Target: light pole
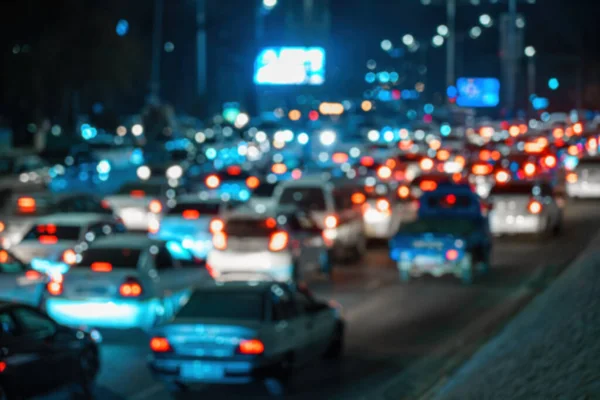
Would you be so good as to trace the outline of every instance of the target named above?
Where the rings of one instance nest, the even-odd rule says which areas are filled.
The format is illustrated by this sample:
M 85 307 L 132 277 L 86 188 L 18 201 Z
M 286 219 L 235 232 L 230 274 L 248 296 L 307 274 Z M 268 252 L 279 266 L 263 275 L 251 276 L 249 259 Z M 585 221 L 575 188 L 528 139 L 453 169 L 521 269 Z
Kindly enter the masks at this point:
M 526 57 L 528 61 L 527 63 L 528 89 L 528 103 L 531 117 L 534 113 L 532 101 L 533 95 L 535 95 L 536 89 L 536 66 L 535 59 L 536 51 L 533 46 L 527 46 L 524 51 Z
M 513 115 L 515 107 L 516 72 L 516 68 L 518 57 L 516 46 L 517 44 L 517 28 L 516 24 L 517 16 L 517 0 L 509 0 L 509 17 L 510 21 L 508 25 L 508 49 L 507 82 L 507 106 L 509 114 Z
M 446 51 L 446 83 L 447 87 L 454 86 L 456 79 L 455 74 L 456 40 L 456 0 L 447 0 L 446 4 L 447 22 L 448 33 Z M 450 103 L 450 99 L 448 98 L 448 102 Z
M 159 103 L 160 89 L 160 69 L 162 45 L 161 47 L 162 37 L 163 15 L 164 0 L 155 0 L 154 5 L 154 19 L 152 43 L 152 58 L 151 73 L 150 94 L 148 99 L 148 103 L 155 104 Z

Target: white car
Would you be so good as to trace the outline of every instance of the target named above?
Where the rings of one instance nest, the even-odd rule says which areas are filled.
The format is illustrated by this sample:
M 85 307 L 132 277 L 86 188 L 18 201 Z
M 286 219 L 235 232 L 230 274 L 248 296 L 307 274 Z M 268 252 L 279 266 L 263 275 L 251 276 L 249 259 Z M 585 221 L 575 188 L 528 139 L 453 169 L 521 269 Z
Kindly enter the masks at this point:
M 562 209 L 559 205 L 550 185 L 546 183 L 538 183 L 531 181 L 515 181 L 504 184 L 497 184 L 492 188 L 488 201 L 492 206 L 489 216 L 491 233 L 495 235 L 510 234 L 538 234 L 542 235 L 559 233 L 562 228 L 563 218 Z
M 46 162 L 37 155 L 29 152 L 25 152 L 13 151 L 14 152 L 0 154 L 0 187 L 8 187 L 16 189 L 24 189 L 32 187 L 40 189 L 45 188 L 51 179 L 49 173 L 50 169 Z
M 192 252 L 197 258 L 205 259 L 212 248 L 212 233 L 222 229 L 223 225 L 223 216 L 231 206 L 228 204 L 216 199 L 203 201 L 199 199 L 198 195 L 185 195 L 178 198 L 176 204 L 165 211 L 155 233 L 151 232 L 151 237 L 162 240 L 173 240 L 181 242 L 184 247 Z
M 32 270 L 25 264 L 13 256 L 10 252 L 0 249 L 0 301 L 8 301 L 21 303 L 36 307 L 41 305 L 46 286 L 48 279 L 47 275 Z
M 166 242 L 154 240 L 141 235 L 124 234 L 100 239 L 91 244 L 87 250 L 80 254 L 77 265 L 59 278 L 48 283 L 48 297 L 45 304 L 48 314 L 59 322 L 66 325 L 102 327 L 107 328 L 149 328 L 157 323 L 171 318 L 189 296 L 193 288 L 211 280 L 206 271 L 193 256 L 176 242 Z
M 600 158 L 585 158 L 580 160 L 574 171 L 567 173 L 566 178 L 566 190 L 569 197 L 576 198 L 600 198 Z
M 96 214 L 55 214 L 50 216 L 37 218 L 31 228 L 19 243 L 10 248 L 11 252 L 23 261 L 31 264 L 32 268 L 40 272 L 51 274 L 61 274 L 67 271 L 71 265 L 76 262 L 76 254 L 84 250 L 92 242 L 101 236 L 105 236 L 124 231 L 124 227 L 111 216 L 103 216 Z
M 23 237 L 31 228 L 37 219 L 41 217 L 59 213 L 67 213 L 71 215 L 80 214 L 96 214 L 101 217 L 112 217 L 116 221 L 118 220 L 110 206 L 99 198 L 89 194 L 81 193 L 54 193 L 45 191 L 43 192 L 20 192 L 7 195 L 4 202 L 0 202 L 0 242 L 4 248 L 9 248 L 19 243 Z
M 215 280 L 265 279 L 285 282 L 301 280 L 307 273 L 320 271 L 331 274 L 330 252 L 322 236 L 323 232 L 308 216 L 298 215 L 292 212 L 285 213 L 281 212 L 275 217 L 268 217 L 257 215 L 238 215 L 227 217 L 222 230 L 214 233 L 213 240 L 213 248 L 207 257 L 207 268 Z
M 275 382 L 285 386 L 297 368 L 316 362 L 321 357 L 338 358 L 342 355 L 344 344 L 344 324 L 341 307 L 317 301 L 307 290 L 297 290 L 284 284 L 269 282 L 232 282 L 199 289 L 194 292 L 187 303 L 171 322 L 154 328 L 151 332 L 150 348 L 152 353 L 148 366 L 154 375 L 167 384 L 167 389 L 175 394 L 192 389 L 199 384 L 246 384 L 252 382 L 264 382 L 269 389 Z
M 309 213 L 311 217 L 324 232 L 326 239 L 332 242 L 332 250 L 335 258 L 344 260 L 351 259 L 359 259 L 366 253 L 367 243 L 361 206 L 352 203 L 351 197 L 356 191 L 356 185 L 350 180 L 324 181 L 319 177 L 308 177 L 292 181 L 283 182 L 277 186 L 274 192 L 274 207 L 293 207 Z
M 122 186 L 117 193 L 106 197 L 105 200 L 110 207 L 118 214 L 129 231 L 139 231 L 146 232 L 158 229 L 161 214 L 168 205 L 169 200 L 174 199 L 177 195 L 181 193 L 181 189 L 171 188 L 163 178 L 157 181 L 144 181 L 128 183 Z
M 405 189 L 399 189 L 395 190 L 387 184 L 381 183 L 371 186 L 365 186 L 363 191 L 359 191 L 352 195 L 352 202 L 363 205 L 363 216 L 366 236 L 371 239 L 389 239 L 397 232 L 402 222 L 413 220 L 416 216 L 416 202 L 409 201 L 409 188 L 406 186 L 401 186 Z

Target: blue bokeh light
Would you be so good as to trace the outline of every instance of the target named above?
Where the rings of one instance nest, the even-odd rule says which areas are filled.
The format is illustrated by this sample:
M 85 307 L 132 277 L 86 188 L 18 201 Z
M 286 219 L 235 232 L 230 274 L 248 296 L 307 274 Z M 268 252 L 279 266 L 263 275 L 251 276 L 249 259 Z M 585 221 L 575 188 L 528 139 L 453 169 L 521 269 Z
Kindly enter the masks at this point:
M 429 104 L 425 104 L 423 109 L 426 114 L 431 114 L 433 113 L 435 108 L 434 107 L 432 104 L 428 103 Z
M 376 79 L 376 74 L 372 72 L 368 72 L 365 76 L 365 81 L 368 83 L 374 83 Z
M 450 126 L 451 125 L 446 124 L 442 124 L 440 128 L 440 132 L 442 136 L 449 136 L 452 130 Z
M 557 78 L 550 78 L 548 82 L 548 87 L 552 90 L 556 90 L 559 88 L 560 84 Z
M 254 82 L 258 85 L 322 85 L 325 81 L 325 49 L 318 47 L 275 47 L 263 49 L 256 59 L 255 66 Z
M 124 36 L 128 33 L 129 27 L 128 21 L 123 19 L 122 19 L 118 21 L 116 28 L 116 32 L 118 36 Z

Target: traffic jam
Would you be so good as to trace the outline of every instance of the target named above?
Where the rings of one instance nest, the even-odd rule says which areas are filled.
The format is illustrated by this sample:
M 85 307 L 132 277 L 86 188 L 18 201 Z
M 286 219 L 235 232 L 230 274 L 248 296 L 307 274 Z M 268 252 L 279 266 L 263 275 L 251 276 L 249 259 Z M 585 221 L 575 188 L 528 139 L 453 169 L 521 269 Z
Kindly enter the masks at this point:
M 343 128 L 296 132 L 283 127 L 262 130 L 258 125 L 238 131 L 239 140 L 208 140 L 207 129 L 158 149 L 136 147 L 133 152 L 116 144 L 99 155 L 89 148 L 92 167 L 85 179 L 96 180 L 98 190 L 77 192 L 77 182 L 83 186 L 81 167 L 71 155 L 66 162 L 47 161 L 38 156 L 1 155 L 0 242 L 0 390 L 8 399 L 35 396 L 68 387 L 87 396 L 94 394 L 97 376 L 112 365 L 101 357 L 105 332 L 144 331 L 144 369 L 173 397 L 196 390 L 199 396 L 207 386 L 235 386 L 259 382 L 270 393 L 285 390 L 300 366 L 314 366 L 324 361 L 343 364 L 345 341 L 355 325 L 347 324 L 344 302 L 337 302 L 335 294 L 353 268 L 378 251 L 378 267 L 392 272 L 386 278 L 398 292 L 446 278 L 451 286 L 475 287 L 487 276 L 494 276 L 493 250 L 498 240 L 545 242 L 562 234 L 568 209 L 582 199 L 600 199 L 600 157 L 597 152 L 600 136 L 594 122 L 570 119 L 562 122 L 529 124 L 521 121 L 482 122 L 469 127 L 366 127 L 351 135 Z M 126 167 L 136 175 L 123 179 L 109 153 L 138 154 Z M 119 182 L 118 189 L 103 191 L 102 182 Z M 312 287 L 331 288 L 322 296 Z M 217 126 L 212 131 L 234 128 Z

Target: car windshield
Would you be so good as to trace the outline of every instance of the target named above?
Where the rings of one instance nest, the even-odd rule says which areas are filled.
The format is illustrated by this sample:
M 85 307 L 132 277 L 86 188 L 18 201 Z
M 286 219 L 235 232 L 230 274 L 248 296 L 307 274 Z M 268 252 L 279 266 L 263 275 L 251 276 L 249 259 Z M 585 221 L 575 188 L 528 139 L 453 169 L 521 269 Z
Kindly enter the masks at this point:
M 23 240 L 37 240 L 51 244 L 61 240 L 66 240 L 73 241 L 80 238 L 82 227 L 47 223 L 49 224 L 42 224 L 34 226 L 25 236 Z
M 256 197 L 270 197 L 272 196 L 277 185 L 277 183 L 273 183 L 263 182 L 252 192 L 252 195 Z
M 235 237 L 267 237 L 274 232 L 276 221 L 273 219 L 236 219 L 238 218 L 228 220 L 225 225 L 225 231 L 227 235 Z
M 417 221 L 405 224 L 401 227 L 399 232 L 402 234 L 413 234 L 436 233 L 462 235 L 469 234 L 479 228 L 481 223 L 478 219 L 452 218 L 424 218 Z
M 127 195 L 150 196 L 156 197 L 164 195 L 169 188 L 168 184 L 162 185 L 156 185 L 136 183 L 122 185 L 117 194 Z
M 93 248 L 83 252 L 81 262 L 77 263 L 79 267 L 94 267 L 95 263 L 99 263 L 110 264 L 111 268 L 136 268 L 141 254 L 141 250 L 122 247 L 116 248 Z
M 521 183 L 519 184 L 515 184 L 497 185 L 493 187 L 490 193 L 490 196 L 495 195 L 532 195 L 537 185 L 530 183 Z
M 168 211 L 167 215 L 178 215 L 191 212 L 199 217 L 206 216 L 214 216 L 219 214 L 221 207 L 221 203 L 201 203 L 203 202 L 193 203 L 184 202 L 178 204 L 173 207 Z M 192 212 L 197 212 L 197 214 Z
M 325 195 L 322 188 L 310 188 L 290 187 L 284 189 L 281 195 L 279 202 L 279 206 L 296 206 L 298 209 L 314 211 L 321 211 L 326 209 Z
M 225 290 L 223 291 L 207 291 L 195 291 L 188 301 L 177 314 L 175 318 L 237 320 L 260 321 L 264 321 L 264 297 L 261 293 L 237 292 Z

